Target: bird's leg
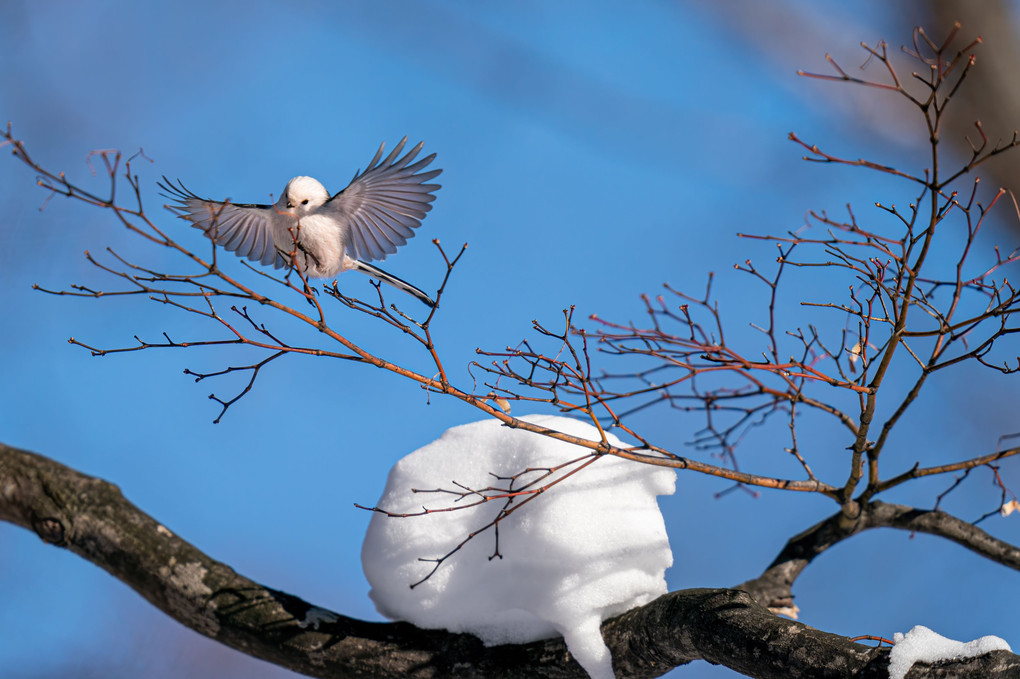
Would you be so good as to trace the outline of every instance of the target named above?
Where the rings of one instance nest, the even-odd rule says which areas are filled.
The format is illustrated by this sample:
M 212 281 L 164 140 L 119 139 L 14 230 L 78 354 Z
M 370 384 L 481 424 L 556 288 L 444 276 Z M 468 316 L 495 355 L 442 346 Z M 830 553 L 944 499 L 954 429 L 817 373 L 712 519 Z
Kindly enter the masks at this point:
M 301 269 L 307 271 L 309 257 L 313 261 L 315 266 L 321 268 L 321 263 L 317 256 L 305 247 L 300 238 L 300 232 L 301 226 L 299 221 L 295 227 L 288 227 L 294 245 L 294 249 L 288 254 L 288 260 L 296 263 L 296 256 L 299 251 L 304 255 L 304 265 Z
M 305 256 L 305 268 L 307 268 L 307 262 L 309 257 L 313 260 L 316 266 L 321 266 L 321 264 L 317 257 L 311 252 L 304 247 L 300 241 L 296 241 L 296 245 L 297 249 L 301 251 Z
M 304 247 L 300 241 L 295 241 L 296 248 L 304 254 L 305 259 L 303 271 L 307 271 L 308 267 L 308 258 L 311 257 L 317 267 L 320 265 L 318 258 L 312 253 Z M 307 279 L 304 279 L 304 291 L 307 296 L 308 302 L 314 306 L 314 303 L 312 299 L 312 294 L 317 294 L 317 289 L 310 287 L 307 282 Z
M 306 260 L 304 269 L 307 267 L 307 257 L 310 256 L 318 263 L 318 261 L 313 254 L 304 249 L 300 243 L 295 242 L 296 249 L 286 253 L 282 248 L 276 247 L 277 254 L 287 263 L 289 269 L 293 271 L 301 271 L 302 267 L 296 266 L 296 254 L 297 250 L 301 250 L 305 256 Z M 315 304 L 311 296 L 318 293 L 318 289 L 309 286 L 306 278 L 302 277 L 303 285 L 303 291 L 309 304 L 314 306 Z

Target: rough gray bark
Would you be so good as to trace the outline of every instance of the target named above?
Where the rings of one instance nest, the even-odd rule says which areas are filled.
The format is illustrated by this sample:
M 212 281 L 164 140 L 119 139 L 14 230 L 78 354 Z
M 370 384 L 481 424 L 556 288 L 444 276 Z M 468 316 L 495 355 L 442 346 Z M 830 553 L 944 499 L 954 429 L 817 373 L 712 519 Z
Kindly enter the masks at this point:
M 582 669 L 571 659 L 561 638 L 514 646 L 486 647 L 472 635 L 420 629 L 405 623 L 372 623 L 349 618 L 315 606 L 296 597 L 253 582 L 207 556 L 130 503 L 113 484 L 80 473 L 50 459 L 0 444 L 0 518 L 33 531 L 48 543 L 68 549 L 103 568 L 184 625 L 243 652 L 313 677 L 586 677 Z M 755 677 L 886 677 L 889 649 L 870 648 L 774 615 L 743 591 L 697 589 L 674 592 L 604 623 L 603 632 L 619 677 L 651 678 L 696 659 L 703 659 Z M 967 661 L 943 664 L 936 668 L 915 667 L 908 677 L 1003 677 L 1020 675 L 1020 658 L 1004 651 Z

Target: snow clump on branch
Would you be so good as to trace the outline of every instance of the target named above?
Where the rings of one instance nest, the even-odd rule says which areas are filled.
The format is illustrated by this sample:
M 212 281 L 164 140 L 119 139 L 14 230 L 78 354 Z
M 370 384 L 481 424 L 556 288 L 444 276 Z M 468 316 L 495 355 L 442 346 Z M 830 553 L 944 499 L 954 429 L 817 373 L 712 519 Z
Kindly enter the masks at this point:
M 889 673 L 890 679 L 903 679 L 914 663 L 919 661 L 934 663 L 941 660 L 960 659 L 975 657 L 997 650 L 1011 651 L 1009 644 L 999 637 L 990 635 L 965 643 L 946 638 L 923 626 L 917 624 L 906 635 L 899 633 L 894 634 L 894 646 L 890 655 Z
M 600 634 L 601 621 L 646 603 L 667 592 L 664 573 L 673 560 L 656 496 L 674 493 L 675 473 L 672 469 L 637 463 L 609 455 L 590 457 L 592 450 L 530 432 L 509 428 L 493 419 L 451 428 L 437 440 L 401 459 L 391 470 L 383 496 L 369 526 L 361 557 L 375 606 L 383 615 L 423 627 L 475 634 L 488 645 L 523 643 L 563 635 L 571 653 L 594 679 L 610 679 L 614 676 L 610 654 Z M 591 424 L 564 417 L 527 416 L 524 421 L 573 436 L 599 441 L 599 433 Z M 507 493 L 543 487 L 591 459 L 591 464 L 541 493 L 515 495 L 507 506 Z M 611 445 L 625 447 L 615 436 L 607 435 Z M 491 526 L 502 510 L 515 509 Z M 469 535 L 487 527 L 458 548 Z

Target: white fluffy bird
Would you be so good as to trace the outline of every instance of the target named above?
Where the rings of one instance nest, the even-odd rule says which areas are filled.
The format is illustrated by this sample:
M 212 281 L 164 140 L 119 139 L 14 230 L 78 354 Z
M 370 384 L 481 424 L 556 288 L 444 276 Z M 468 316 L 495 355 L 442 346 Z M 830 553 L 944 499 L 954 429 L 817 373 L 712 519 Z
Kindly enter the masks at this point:
M 275 205 L 247 204 L 202 199 L 179 182 L 175 185 L 165 177 L 159 185 L 178 204 L 166 206 L 201 230 L 214 242 L 237 255 L 278 268 L 294 265 L 310 278 L 331 278 L 346 270 L 356 269 L 413 295 L 432 308 L 436 303 L 420 289 L 365 262 L 384 259 L 413 236 L 430 209 L 440 185 L 424 183 L 441 174 L 442 170 L 422 171 L 436 158 L 434 153 L 412 163 L 425 144 L 421 142 L 402 157 L 398 158 L 407 140 L 405 136 L 383 160 L 384 142 L 364 171 L 358 172 L 347 187 L 332 196 L 320 182 L 311 177 L 301 176 L 291 178 Z

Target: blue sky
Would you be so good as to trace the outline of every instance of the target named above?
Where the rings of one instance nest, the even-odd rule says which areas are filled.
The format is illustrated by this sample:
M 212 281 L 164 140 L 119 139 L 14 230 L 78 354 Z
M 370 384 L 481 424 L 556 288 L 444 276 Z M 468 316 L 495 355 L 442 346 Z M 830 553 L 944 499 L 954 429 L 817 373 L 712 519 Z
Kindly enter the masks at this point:
M 84 159 L 93 149 L 143 150 L 149 161 L 135 162 L 152 213 L 182 240 L 202 248 L 202 236 L 161 211 L 155 181 L 166 173 L 203 195 L 266 203 L 295 174 L 311 175 L 338 191 L 382 142 L 423 139 L 444 171 L 435 207 L 414 240 L 383 266 L 428 291 L 442 276 L 432 237 L 451 250 L 469 242 L 433 329 L 453 378 L 467 384 L 476 346 L 497 350 L 532 336 L 531 319 L 555 324 L 564 307 L 623 321 L 641 316 L 640 293 L 658 293 L 663 283 L 700 293 L 709 270 L 740 334 L 761 310 L 761 292 L 731 270 L 736 261 L 772 262 L 771 247 L 739 240 L 735 232 L 780 232 L 802 225 L 805 211 L 910 201 L 913 189 L 862 173 L 804 163 L 786 136 L 791 131 L 847 154 L 907 165 L 923 162 L 892 120 L 877 131 L 861 121 L 883 111 L 867 99 L 848 100 L 837 86 L 797 78 L 794 69 L 823 70 L 825 51 L 858 65 L 860 40 L 907 41 L 910 24 L 888 22 L 874 2 L 854 16 L 837 3 L 780 3 L 775 11 L 804 20 L 805 35 L 738 31 L 712 3 L 459 3 L 428 0 L 416 3 L 72 3 L 5 3 L 0 10 L 0 114 L 43 165 L 99 190 Z M 6 219 L 0 229 L 0 352 L 5 378 L 0 394 L 0 428 L 4 442 L 41 453 L 118 484 L 128 498 L 198 547 L 254 579 L 354 617 L 375 618 L 358 557 L 368 515 L 352 507 L 377 499 L 393 461 L 480 414 L 376 369 L 297 357 L 274 363 L 218 426 L 209 391 L 226 394 L 240 382 L 195 383 L 181 372 L 219 369 L 251 358 L 244 350 L 142 352 L 96 358 L 66 342 L 70 336 L 107 348 L 168 333 L 182 339 L 209 335 L 200 319 L 136 300 L 78 300 L 39 294 L 31 286 L 110 285 L 81 255 L 110 247 L 158 267 L 174 265 L 166 253 L 149 249 L 100 212 L 57 199 L 48 202 L 28 169 L 9 157 L 0 164 L 0 197 Z M 102 571 L 20 529 L 0 523 L 0 663 L 15 676 L 282 677 L 290 674 L 215 645 L 183 629 Z M 796 583 L 803 621 L 831 632 L 890 635 L 920 623 L 959 640 L 995 633 L 1020 646 L 1015 574 L 934 538 L 887 532 L 861 535 L 824 554 Z M 787 539 L 834 511 L 822 498 L 765 492 L 712 498 L 726 484 L 681 473 L 676 495 L 662 502 L 675 555 L 670 588 L 733 585 L 759 574 Z M 906 423 L 895 455 L 906 468 L 917 458 L 932 464 L 991 451 L 999 434 L 1015 430 L 1015 380 L 948 374 Z M 653 438 L 679 450 L 698 421 L 661 410 L 641 420 Z M 949 508 L 973 519 L 995 505 L 995 489 L 978 473 L 956 493 Z M 777 452 L 784 444 L 779 429 L 748 444 L 747 463 L 797 472 Z M 413 348 L 378 328 L 350 320 L 362 344 L 414 362 Z M 807 429 L 820 469 L 837 470 L 842 431 Z M 952 480 L 941 479 L 884 499 L 928 506 Z M 983 523 L 995 535 L 1020 543 L 1020 518 Z M 730 672 L 698 663 L 677 676 L 730 676 Z M 341 280 L 351 292 L 370 292 L 367 279 L 352 273 Z M 1004 466 L 1005 483 L 1020 487 L 1016 464 Z M 794 304 L 783 318 L 791 327 L 803 322 Z

